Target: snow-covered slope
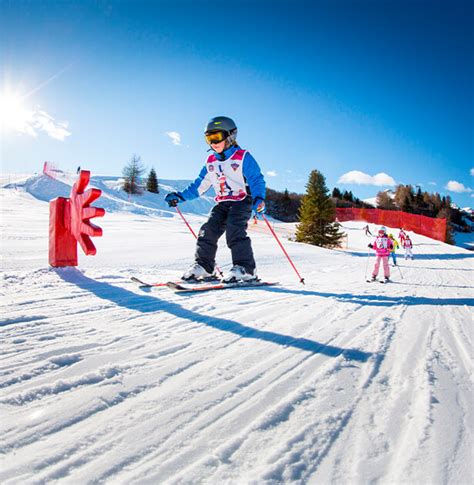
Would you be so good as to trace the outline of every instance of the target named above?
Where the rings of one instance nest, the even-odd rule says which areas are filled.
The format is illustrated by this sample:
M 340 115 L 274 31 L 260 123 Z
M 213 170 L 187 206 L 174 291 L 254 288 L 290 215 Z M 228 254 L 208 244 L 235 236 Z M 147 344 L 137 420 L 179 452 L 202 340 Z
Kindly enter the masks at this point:
M 47 266 L 49 189 L 39 180 L 0 189 L 2 240 L 2 304 L 0 372 L 0 483 L 152 483 L 472 483 L 472 379 L 473 253 L 413 234 L 415 259 L 392 269 L 393 284 L 366 284 L 364 276 L 373 264 L 361 223 L 345 223 L 349 244 L 348 250 L 332 251 L 288 241 L 283 235 L 292 231 L 293 225 L 274 224 L 307 285 L 301 285 L 275 241 L 261 222 L 250 229 L 260 276 L 281 282 L 275 287 L 219 291 L 196 295 L 176 294 L 167 289 L 143 291 L 130 281 L 132 274 L 155 281 L 175 278 L 192 262 L 195 241 L 179 217 L 163 205 L 113 198 L 113 180 L 101 178 L 94 185 L 108 187 L 110 200 L 99 199 L 97 206 L 110 206 L 105 218 L 94 221 L 104 229 L 104 237 L 93 239 L 99 251 L 95 257 L 80 256 L 79 268 L 52 269 Z M 225 270 L 230 264 L 230 254 L 222 240 L 217 261 Z M 185 214 L 196 229 L 206 218 L 197 211 Z

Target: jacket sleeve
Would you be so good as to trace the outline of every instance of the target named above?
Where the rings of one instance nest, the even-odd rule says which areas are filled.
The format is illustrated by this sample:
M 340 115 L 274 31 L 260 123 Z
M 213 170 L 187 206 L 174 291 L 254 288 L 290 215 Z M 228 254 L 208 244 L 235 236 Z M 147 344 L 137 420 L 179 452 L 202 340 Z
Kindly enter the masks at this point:
M 245 178 L 250 190 L 250 194 L 254 200 L 258 197 L 265 200 L 266 190 L 266 186 L 264 178 L 260 168 L 258 164 L 251 154 L 248 151 L 245 155 L 243 163 L 243 174 Z
M 204 166 L 196 179 L 187 187 L 181 192 L 182 197 L 186 200 L 191 200 L 199 197 L 203 194 L 209 189 L 212 184 L 208 171 L 206 166 Z

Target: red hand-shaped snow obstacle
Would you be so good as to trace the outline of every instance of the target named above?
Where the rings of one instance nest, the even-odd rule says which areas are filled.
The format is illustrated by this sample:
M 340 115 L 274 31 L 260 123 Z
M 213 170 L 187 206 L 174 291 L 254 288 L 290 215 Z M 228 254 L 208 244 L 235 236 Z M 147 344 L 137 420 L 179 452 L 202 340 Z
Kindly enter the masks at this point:
M 102 217 L 105 213 L 104 208 L 90 207 L 90 204 L 99 198 L 102 192 L 98 189 L 92 188 L 84 192 L 90 180 L 90 171 L 81 170 L 77 181 L 72 188 L 69 199 L 58 197 L 50 202 L 49 252 L 49 262 L 52 267 L 74 266 L 78 265 L 77 250 L 77 241 L 80 244 L 85 254 L 90 255 L 96 254 L 96 249 L 90 238 L 92 236 L 102 236 L 102 229 L 89 221 L 95 217 Z

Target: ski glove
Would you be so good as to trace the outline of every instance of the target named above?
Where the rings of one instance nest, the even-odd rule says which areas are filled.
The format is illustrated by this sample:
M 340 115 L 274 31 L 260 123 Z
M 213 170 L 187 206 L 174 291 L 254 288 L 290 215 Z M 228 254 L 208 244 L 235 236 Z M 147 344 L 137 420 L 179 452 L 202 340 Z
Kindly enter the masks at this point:
M 178 192 L 172 192 L 168 194 L 167 194 L 165 198 L 165 200 L 168 204 L 169 207 L 176 207 L 180 202 L 184 202 L 185 200 L 183 196 Z
M 368 247 L 372 249 L 373 248 L 373 244 L 370 243 L 369 245 L 368 243 Z
M 253 202 L 253 210 L 257 216 L 260 214 L 266 213 L 265 212 L 266 210 L 265 203 L 264 199 L 260 197 L 256 197 Z

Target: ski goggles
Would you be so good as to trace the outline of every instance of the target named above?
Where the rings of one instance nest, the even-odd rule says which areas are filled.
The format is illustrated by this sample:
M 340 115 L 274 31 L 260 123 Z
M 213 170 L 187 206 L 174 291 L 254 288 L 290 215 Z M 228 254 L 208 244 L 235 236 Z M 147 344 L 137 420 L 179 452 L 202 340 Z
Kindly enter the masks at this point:
M 225 140 L 226 140 L 229 135 L 228 132 L 224 131 L 218 131 L 214 132 L 207 132 L 205 133 L 205 137 L 206 141 L 209 145 L 214 143 L 215 144 L 219 143 Z

